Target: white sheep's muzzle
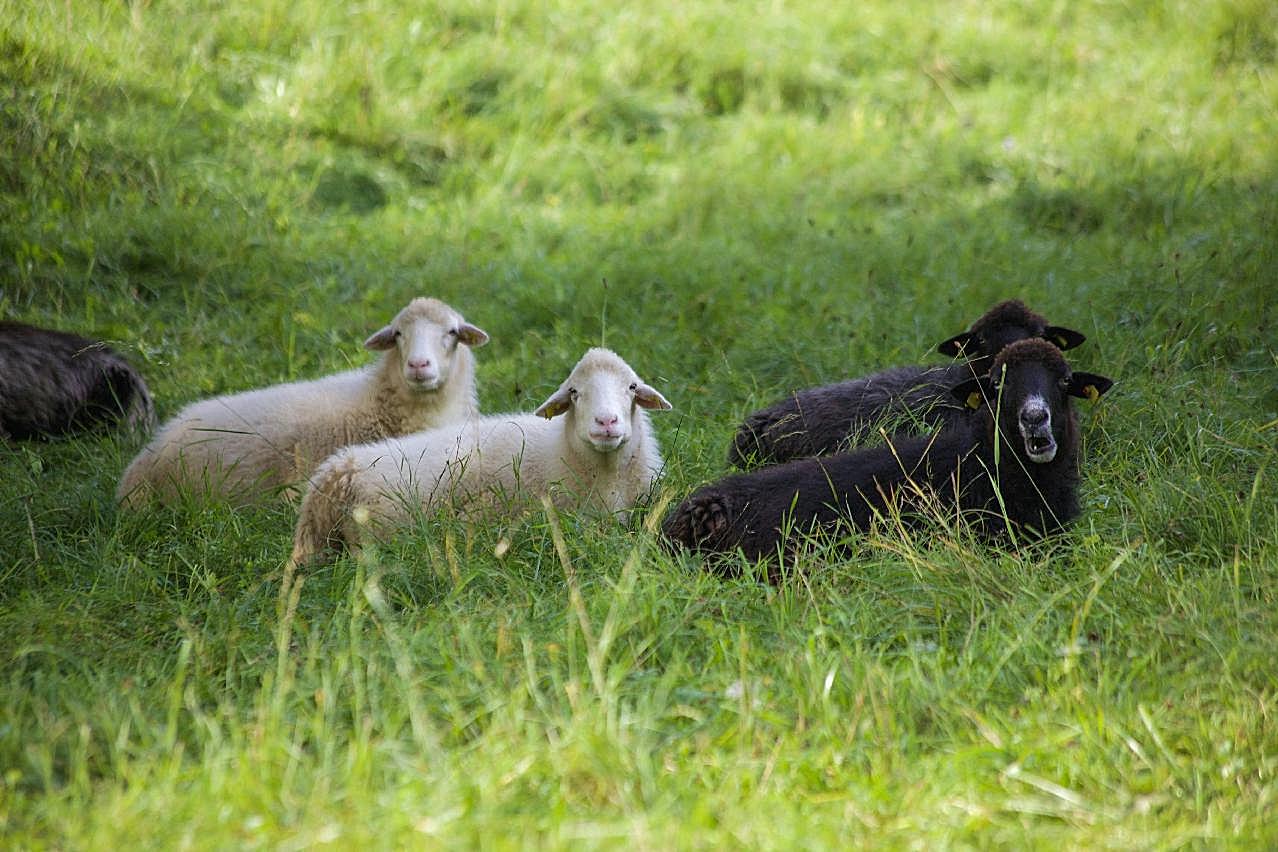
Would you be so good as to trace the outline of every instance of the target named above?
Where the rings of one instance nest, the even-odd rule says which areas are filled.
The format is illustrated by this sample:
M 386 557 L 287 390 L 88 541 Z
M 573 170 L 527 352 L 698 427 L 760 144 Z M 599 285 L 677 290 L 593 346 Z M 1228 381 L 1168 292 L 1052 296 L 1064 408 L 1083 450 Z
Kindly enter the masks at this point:
M 404 366 L 404 379 L 410 389 L 420 392 L 429 392 L 437 390 L 442 386 L 443 381 L 437 370 L 429 370 Z
M 411 390 L 418 392 L 430 392 L 438 390 L 447 380 L 454 352 L 452 347 L 448 345 L 451 341 L 446 330 L 436 323 L 424 319 L 406 326 L 399 339 L 404 381 Z
M 586 442 L 595 450 L 602 453 L 616 452 L 630 440 L 630 425 L 628 417 L 623 417 L 610 410 L 601 411 L 595 410 L 582 412 L 581 425 L 584 429 Z
M 612 375 L 605 374 L 591 377 L 581 384 L 575 403 L 578 436 L 596 451 L 605 454 L 615 452 L 625 445 L 631 438 L 631 420 L 632 402 L 625 390 Z
M 602 453 L 615 452 L 628 442 L 630 436 L 620 434 L 590 431 L 588 440 L 593 449 Z

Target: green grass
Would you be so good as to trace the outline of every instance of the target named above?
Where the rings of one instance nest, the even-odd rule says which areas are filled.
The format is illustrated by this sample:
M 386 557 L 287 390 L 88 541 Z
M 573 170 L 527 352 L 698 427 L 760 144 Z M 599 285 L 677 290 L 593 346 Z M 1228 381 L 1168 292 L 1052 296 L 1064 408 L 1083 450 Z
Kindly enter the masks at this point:
M 1266 0 L 1079 2 L 674 3 L 371 2 L 0 2 L 0 315 L 105 337 L 144 370 L 164 417 L 194 398 L 333 371 L 369 359 L 358 343 L 417 293 L 447 299 L 494 337 L 479 354 L 482 406 L 531 409 L 552 390 L 586 346 L 606 341 L 674 402 L 677 411 L 654 417 L 669 464 L 664 487 L 676 497 L 724 470 L 727 441 L 742 415 L 794 388 L 920 360 L 997 299 L 1016 296 L 1090 338 L 1072 360 L 1120 382 L 1099 406 L 1085 410 L 1085 516 L 1058 542 L 1006 553 L 945 528 L 865 536 L 844 556 L 817 547 L 785 585 L 712 578 L 661 552 L 652 538 L 568 514 L 555 523 L 539 510 L 486 527 L 444 517 L 356 560 L 342 559 L 286 582 L 293 510 L 190 503 L 130 517 L 115 512 L 113 484 L 140 442 L 116 436 L 0 447 L 0 836 L 17 848 L 481 846 L 770 847 L 1271 847 L 1278 843 L 1278 349 L 1278 10 Z

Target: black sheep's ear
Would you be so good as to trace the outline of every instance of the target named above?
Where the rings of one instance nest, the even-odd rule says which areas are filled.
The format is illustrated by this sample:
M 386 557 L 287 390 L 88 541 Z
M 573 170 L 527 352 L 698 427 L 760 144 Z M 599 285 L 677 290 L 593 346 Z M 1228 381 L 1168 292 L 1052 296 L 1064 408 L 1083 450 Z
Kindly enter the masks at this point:
M 964 356 L 967 349 L 972 345 L 974 335 L 970 332 L 964 332 L 945 341 L 938 345 L 937 350 L 941 354 L 956 358 Z
M 1097 374 L 1076 371 L 1072 375 L 1068 392 L 1072 396 L 1095 401 L 1112 387 L 1114 383 L 1111 379 Z
M 954 398 L 970 409 L 975 410 L 979 409 L 986 399 L 992 399 L 995 392 L 988 376 L 981 376 L 966 380 L 952 387 L 951 392 Z
M 1082 344 L 1087 339 L 1082 333 L 1069 329 L 1057 326 L 1048 326 L 1044 331 L 1042 337 L 1055 345 L 1062 351 L 1074 348 Z

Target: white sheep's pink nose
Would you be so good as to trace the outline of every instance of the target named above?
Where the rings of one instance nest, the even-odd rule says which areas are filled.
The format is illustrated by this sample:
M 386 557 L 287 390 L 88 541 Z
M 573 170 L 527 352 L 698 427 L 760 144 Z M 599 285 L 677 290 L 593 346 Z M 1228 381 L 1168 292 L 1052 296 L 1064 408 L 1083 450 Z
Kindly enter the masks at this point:
M 609 416 L 595 416 L 594 420 L 596 424 L 602 427 L 610 427 L 616 425 L 619 421 L 619 416 L 615 415 Z
M 406 374 L 410 381 L 424 385 L 429 385 L 438 379 L 438 373 L 430 359 L 426 358 L 418 358 L 405 361 Z

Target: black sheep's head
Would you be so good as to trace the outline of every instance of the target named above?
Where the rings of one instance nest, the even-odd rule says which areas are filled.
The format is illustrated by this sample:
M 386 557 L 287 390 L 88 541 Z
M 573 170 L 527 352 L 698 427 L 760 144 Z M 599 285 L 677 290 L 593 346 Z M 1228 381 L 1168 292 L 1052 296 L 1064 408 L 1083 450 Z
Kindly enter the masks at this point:
M 965 357 L 972 362 L 976 372 L 985 372 L 996 355 L 1009 345 L 1020 340 L 1039 338 L 1052 343 L 1061 350 L 1071 349 L 1084 342 L 1086 336 L 1076 331 L 1048 324 L 1045 318 L 1031 310 L 1022 301 L 1013 299 L 998 303 L 973 323 L 970 329 L 939 344 L 938 351 L 951 357 Z
M 1000 433 L 1017 448 L 1018 455 L 1035 464 L 1046 464 L 1055 460 L 1059 447 L 1072 440 L 1073 416 L 1069 396 L 1096 400 L 1113 386 L 1112 380 L 1096 374 L 1072 370 L 1057 347 L 1043 340 L 1029 339 L 1015 342 L 1004 349 L 995 359 L 989 374 L 964 381 L 952 389 L 953 395 L 973 410 L 987 409 L 998 424 Z

